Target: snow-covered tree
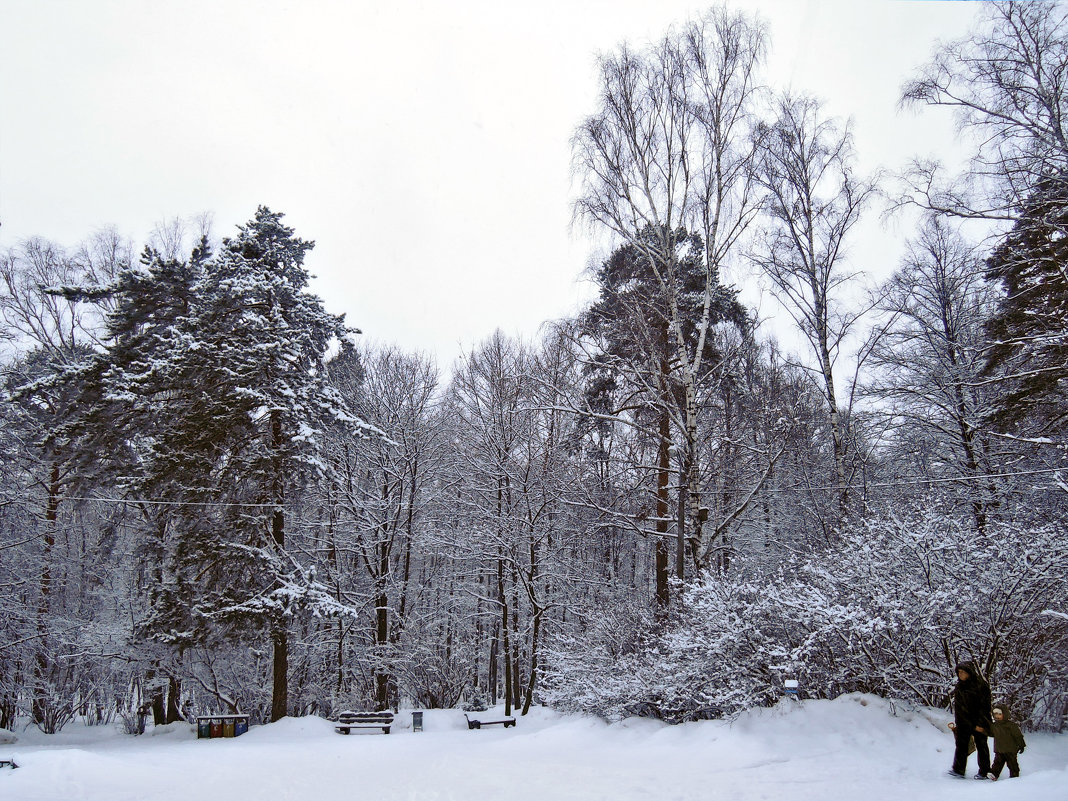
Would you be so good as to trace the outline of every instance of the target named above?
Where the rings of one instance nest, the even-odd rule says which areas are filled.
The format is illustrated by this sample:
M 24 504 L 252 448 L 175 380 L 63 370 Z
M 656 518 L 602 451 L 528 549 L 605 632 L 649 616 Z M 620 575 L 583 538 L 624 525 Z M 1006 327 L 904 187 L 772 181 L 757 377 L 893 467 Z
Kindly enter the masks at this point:
M 1064 392 L 1068 377 L 1068 193 L 1064 178 L 1058 177 L 1043 183 L 1027 202 L 1019 219 L 987 260 L 987 277 L 998 284 L 1003 292 L 986 330 L 992 341 L 983 373 L 996 381 L 997 409 L 988 417 L 995 426 L 1014 434 L 1036 437 L 1060 434 L 1068 423 L 1068 398 Z
M 324 311 L 321 300 L 307 292 L 309 276 L 303 260 L 313 244 L 297 238 L 279 214 L 262 207 L 212 258 L 203 240 L 187 261 L 166 258 L 148 248 L 141 267 L 123 271 L 112 285 L 89 294 L 108 297 L 114 306 L 108 317 L 108 348 L 92 356 L 77 374 L 84 387 L 80 413 L 67 424 L 66 443 L 72 460 L 96 458 L 144 510 L 148 536 L 150 610 L 140 631 L 180 653 L 195 646 L 208 646 L 232 631 L 245 638 L 268 634 L 273 648 L 272 720 L 288 714 L 288 627 L 292 618 L 308 610 L 331 614 L 342 609 L 286 547 L 286 513 L 297 505 L 306 487 L 327 469 L 320 450 L 322 427 L 340 421 L 356 436 L 362 429 L 325 381 L 324 361 L 331 343 L 347 335 L 341 318 Z
M 928 159 L 915 163 L 910 174 L 914 201 L 931 210 L 960 217 L 999 220 L 1014 220 L 1025 204 L 1051 176 L 1068 176 L 1068 128 L 1065 121 L 1068 110 L 1068 10 L 1062 2 L 1025 2 L 1005 0 L 985 3 L 977 25 L 967 37 L 939 44 L 933 58 L 903 90 L 903 103 L 949 108 L 956 113 L 958 126 L 971 160 L 963 176 L 946 180 L 942 164 Z
M 700 545 L 703 516 L 697 464 L 699 431 L 704 410 L 698 400 L 700 381 L 710 372 L 708 343 L 724 314 L 721 276 L 736 257 L 739 242 L 752 224 L 759 205 L 753 174 L 752 108 L 761 90 L 758 73 L 766 51 L 766 31 L 757 19 L 719 5 L 639 52 L 626 45 L 600 59 L 601 96 L 598 110 L 578 127 L 573 144 L 574 161 L 584 183 L 574 209 L 579 218 L 610 234 L 621 246 L 631 248 L 645 272 L 644 281 L 656 283 L 659 319 L 649 319 L 648 335 L 668 357 L 681 411 L 679 471 L 680 499 L 677 569 L 682 569 L 683 538 L 690 537 Z M 657 594 L 662 603 L 666 595 L 664 553 L 660 554 Z M 680 229 L 698 237 L 699 255 L 678 246 L 687 239 Z M 666 518 L 661 489 L 656 518 Z
M 902 451 L 932 454 L 924 465 L 910 459 L 909 465 L 931 479 L 960 476 L 977 530 L 982 533 L 995 498 L 987 475 L 994 472 L 983 419 L 991 410 L 991 392 L 981 379 L 987 343 L 984 325 L 993 308 L 994 292 L 984 277 L 980 256 L 943 218 L 930 217 L 911 246 L 902 265 L 888 283 L 882 295 L 881 308 L 888 318 L 872 349 L 871 364 L 875 374 L 867 390 L 887 404 L 889 437 Z M 927 438 L 922 451 L 914 446 L 917 437 Z
M 816 362 L 815 371 L 826 400 L 830 435 L 834 457 L 834 472 L 827 482 L 835 485 L 840 514 L 845 511 L 849 494 L 849 478 L 846 465 L 848 442 L 836 371 L 846 337 L 853 330 L 863 310 L 841 296 L 843 286 L 857 278 L 847 267 L 845 240 L 854 229 L 875 188 L 873 182 L 856 174 L 852 133 L 836 121 L 824 117 L 819 103 L 811 97 L 795 97 L 785 94 L 778 99 L 775 120 L 760 127 L 761 146 L 758 176 L 767 194 L 766 212 L 770 221 L 764 232 L 762 247 L 754 251 L 754 258 L 770 281 L 773 290 L 809 344 Z

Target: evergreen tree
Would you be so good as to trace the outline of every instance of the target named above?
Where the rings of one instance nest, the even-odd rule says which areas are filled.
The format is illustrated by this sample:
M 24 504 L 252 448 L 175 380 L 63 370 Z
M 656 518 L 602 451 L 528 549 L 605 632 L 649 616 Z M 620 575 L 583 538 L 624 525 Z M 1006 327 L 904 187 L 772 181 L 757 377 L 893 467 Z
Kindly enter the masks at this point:
M 1062 175 L 1049 177 L 1026 203 L 1018 221 L 987 260 L 987 278 L 1001 283 L 1005 292 L 986 329 L 992 343 L 983 373 L 998 378 L 1001 391 L 991 421 L 996 427 L 1017 429 L 1020 433 L 1047 434 L 1063 430 L 1068 416 L 1068 399 L 1065 388 L 1068 377 L 1068 208 L 1068 188 Z
M 728 321 L 743 329 L 747 326 L 746 313 L 733 290 L 716 283 L 710 286 L 702 237 L 682 228 L 665 232 L 646 225 L 635 242 L 617 248 L 596 273 L 601 296 L 581 318 L 580 333 L 593 339 L 600 351 L 587 366 L 589 381 L 586 398 L 591 410 L 605 416 L 627 415 L 640 427 L 653 434 L 657 455 L 657 483 L 654 521 L 656 532 L 655 562 L 657 603 L 662 607 L 667 604 L 669 555 L 665 539 L 671 514 L 669 510 L 670 456 L 673 438 L 672 420 L 678 420 L 676 428 L 684 432 L 687 400 L 681 362 L 695 361 L 705 366 L 696 383 L 703 384 L 722 366 L 717 341 L 702 325 L 706 301 L 710 326 Z M 677 482 L 691 492 L 696 470 L 696 453 L 683 442 L 684 463 L 678 467 L 690 480 Z M 685 352 L 681 353 L 671 329 L 673 317 L 677 315 Z M 681 543 L 676 556 L 676 571 L 683 572 Z M 700 360 L 691 358 L 701 348 Z M 685 498 L 678 509 L 686 509 Z
M 86 386 L 79 416 L 66 427 L 70 453 L 93 459 L 107 453 L 113 474 L 140 503 L 151 534 L 145 548 L 150 576 L 150 611 L 139 628 L 147 638 L 171 647 L 176 653 L 236 636 L 243 639 L 270 636 L 273 647 L 272 720 L 288 714 L 288 625 L 293 616 L 312 608 L 329 615 L 343 610 L 286 549 L 286 511 L 299 501 L 303 489 L 327 470 L 320 452 L 320 433 L 328 423 L 348 426 L 354 435 L 363 430 L 326 381 L 325 360 L 330 343 L 348 336 L 342 317 L 326 312 L 319 298 L 306 292 L 310 276 L 302 262 L 314 243 L 300 239 L 282 221 L 282 215 L 263 207 L 212 259 L 203 241 L 186 263 L 147 249 L 140 269 L 123 272 L 113 286 L 95 293 L 115 304 L 108 318 L 109 348 L 91 358 L 79 372 Z
M 348 336 L 342 317 L 326 313 L 321 300 L 306 291 L 310 277 L 303 260 L 314 243 L 297 238 L 280 215 L 262 206 L 236 237 L 224 240 L 219 257 L 208 263 L 197 293 L 199 307 L 178 362 L 182 388 L 200 395 L 188 418 L 182 421 L 180 445 L 195 444 L 193 455 L 208 472 L 196 471 L 232 505 L 218 507 L 218 526 L 207 540 L 196 527 L 190 527 L 192 562 L 208 569 L 209 594 L 197 605 L 200 613 L 242 629 L 269 631 L 273 647 L 272 721 L 288 714 L 288 619 L 311 605 L 333 610 L 333 601 L 286 549 L 286 512 L 308 482 L 321 476 L 325 463 L 320 454 L 320 434 L 325 422 L 340 418 L 355 423 L 325 379 L 324 361 L 331 342 Z

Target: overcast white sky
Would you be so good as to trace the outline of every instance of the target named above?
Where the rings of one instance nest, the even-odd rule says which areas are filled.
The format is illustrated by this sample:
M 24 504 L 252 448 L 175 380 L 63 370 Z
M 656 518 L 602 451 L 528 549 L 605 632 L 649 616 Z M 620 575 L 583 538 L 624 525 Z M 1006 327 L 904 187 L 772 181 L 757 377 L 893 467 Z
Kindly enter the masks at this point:
M 595 55 L 624 41 L 645 42 L 710 5 L 683 0 L 399 1 L 242 0 L 0 0 L 0 249 L 37 234 L 69 246 L 111 224 L 139 244 L 162 219 L 212 212 L 216 235 L 228 235 L 262 203 L 284 213 L 299 235 L 318 242 L 308 261 L 326 305 L 374 340 L 434 354 L 443 367 L 495 329 L 531 337 L 543 321 L 574 312 L 592 292 L 582 277 L 592 246 L 570 230 L 570 136 L 578 122 L 596 109 Z M 977 10 L 977 3 L 909 0 L 762 0 L 730 4 L 762 13 L 772 28 L 769 82 L 818 95 L 832 114 L 853 117 L 862 166 L 898 168 L 911 156 L 953 147 L 950 120 L 936 112 L 897 112 L 899 87 L 930 55 L 935 39 L 962 36 Z M 894 247 L 859 248 L 866 269 L 883 276 L 896 265 Z

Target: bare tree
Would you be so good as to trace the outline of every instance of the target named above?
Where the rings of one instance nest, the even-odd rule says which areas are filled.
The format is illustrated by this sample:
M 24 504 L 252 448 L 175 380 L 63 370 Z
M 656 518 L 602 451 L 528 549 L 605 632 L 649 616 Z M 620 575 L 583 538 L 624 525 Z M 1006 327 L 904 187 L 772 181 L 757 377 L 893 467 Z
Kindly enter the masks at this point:
M 942 165 L 932 160 L 916 162 L 910 174 L 914 200 L 923 206 L 939 212 L 969 218 L 1014 219 L 1024 199 L 1031 195 L 1043 177 L 1068 174 L 1068 12 L 1060 2 L 988 2 L 977 26 L 968 37 L 939 46 L 932 61 L 903 89 L 902 104 L 948 107 L 954 111 L 962 134 L 971 134 L 972 152 L 969 172 L 957 180 L 944 180 Z
M 835 382 L 835 369 L 844 341 L 863 312 L 854 310 L 840 297 L 840 290 L 857 276 L 845 269 L 844 244 L 875 189 L 874 183 L 855 174 L 852 136 L 849 128 L 824 117 L 816 99 L 786 95 L 778 99 L 776 120 L 761 127 L 760 180 L 767 193 L 766 213 L 771 221 L 763 235 L 763 247 L 752 256 L 772 283 L 774 294 L 785 307 L 812 348 L 828 410 L 834 457 L 834 480 L 840 511 L 845 511 L 848 495 L 846 468 L 846 435 Z
M 355 351 L 344 352 L 331 367 L 332 380 L 352 407 L 385 436 L 354 440 L 342 431 L 330 448 L 336 479 L 328 493 L 331 503 L 331 521 L 318 547 L 326 558 L 324 567 L 342 600 L 372 609 L 368 638 L 375 707 L 384 709 L 397 703 L 396 666 L 399 646 L 417 595 L 412 585 L 413 559 L 418 561 L 429 478 L 441 445 L 440 420 L 437 415 L 438 372 L 434 362 L 425 356 L 406 354 L 391 346 L 370 349 L 358 357 Z M 347 621 L 337 620 L 339 686 L 345 686 Z
M 0 255 L 0 338 L 11 343 L 15 353 L 39 348 L 60 361 L 69 361 L 78 348 L 95 340 L 102 327 L 99 310 L 91 305 L 57 291 L 65 287 L 107 283 L 122 265 L 129 264 L 129 248 L 118 239 L 106 247 L 107 235 L 102 233 L 72 253 L 52 242 L 39 238 L 31 238 Z
M 699 377 L 708 373 L 706 344 L 717 321 L 716 301 L 722 272 L 757 213 L 758 201 L 753 178 L 754 145 L 750 132 L 752 103 L 762 90 L 757 75 L 767 47 L 763 23 L 719 6 L 641 53 L 625 45 L 600 60 L 602 88 L 599 112 L 580 124 L 573 141 L 574 164 L 582 179 L 582 192 L 575 204 L 575 217 L 611 233 L 621 242 L 637 249 L 652 270 L 665 306 L 664 329 L 682 399 L 679 544 L 688 533 L 698 549 L 703 549 L 697 464 L 700 407 L 697 401 Z M 676 239 L 683 228 L 702 240 L 704 279 L 695 319 L 689 319 L 681 299 L 684 291 Z
M 980 425 L 992 401 L 991 392 L 979 378 L 985 363 L 986 336 L 983 327 L 993 308 L 995 290 L 983 277 L 983 263 L 977 252 L 943 218 L 929 217 L 910 248 L 899 271 L 889 280 L 881 308 L 890 317 L 872 353 L 873 379 L 867 391 L 889 403 L 885 410 L 893 417 L 893 428 L 905 427 L 914 435 L 921 430 L 932 440 L 937 461 L 950 469 L 948 474 L 966 479 L 965 488 L 977 531 L 985 531 L 996 488 L 982 482 L 982 475 L 992 473 L 986 434 Z

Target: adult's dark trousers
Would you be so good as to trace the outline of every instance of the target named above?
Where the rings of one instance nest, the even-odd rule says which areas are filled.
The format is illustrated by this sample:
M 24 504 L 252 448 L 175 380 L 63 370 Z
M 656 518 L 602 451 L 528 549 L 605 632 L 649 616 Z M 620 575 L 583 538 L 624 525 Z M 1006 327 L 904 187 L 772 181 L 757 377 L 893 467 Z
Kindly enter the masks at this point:
M 984 774 L 990 772 L 991 766 L 988 739 L 987 735 L 976 732 L 969 727 L 959 726 L 955 732 L 955 750 L 952 769 L 958 774 L 965 775 L 969 751 L 969 740 L 974 736 L 976 754 L 978 762 L 978 772 Z
M 995 777 L 999 777 L 1003 768 L 1007 765 L 1009 769 L 1009 773 L 1010 777 L 1019 777 L 1020 771 L 1016 753 L 1003 753 L 995 752 L 994 759 L 991 771 Z

